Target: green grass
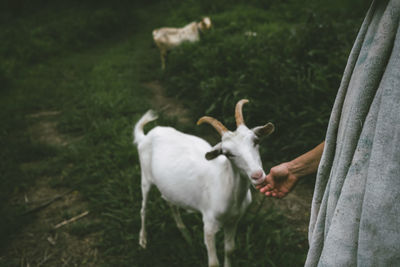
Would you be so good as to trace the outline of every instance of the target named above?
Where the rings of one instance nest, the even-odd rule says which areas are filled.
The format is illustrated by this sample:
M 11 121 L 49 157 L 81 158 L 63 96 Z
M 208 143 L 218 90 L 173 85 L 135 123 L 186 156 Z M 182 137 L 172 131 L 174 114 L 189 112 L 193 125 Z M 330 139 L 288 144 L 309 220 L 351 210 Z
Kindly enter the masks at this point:
M 0 100 L 2 125 L 0 131 L 0 183 L 0 248 L 5 248 L 21 229 L 34 221 L 35 217 L 21 217 L 24 206 L 10 205 L 10 199 L 23 192 L 43 176 L 53 176 L 52 187 L 69 187 L 78 190 L 89 203 L 90 210 L 100 221 L 78 223 L 68 228 L 71 235 L 82 236 L 96 230 L 101 233 L 100 253 L 106 266 L 204 266 L 207 258 L 202 235 L 201 215 L 184 213 L 183 218 L 193 238 L 193 246 L 187 245 L 174 224 L 167 205 L 156 190 L 151 191 L 148 212 L 148 250 L 138 249 L 138 235 L 140 224 L 139 212 L 141 203 L 140 172 L 137 153 L 132 143 L 132 125 L 150 107 L 151 93 L 142 83 L 146 81 L 160 80 L 170 94 L 179 98 L 190 110 L 193 117 L 209 114 L 222 119 L 228 126 L 233 127 L 233 107 L 236 100 L 247 96 L 251 101 L 244 112 L 250 126 L 272 120 L 277 127 L 277 133 L 268 140 L 262 149 L 265 166 L 287 159 L 319 142 L 323 137 L 330 109 L 352 40 L 355 36 L 362 12 L 355 19 L 339 8 L 322 8 L 311 1 L 306 4 L 289 1 L 285 3 L 274 1 L 201 1 L 182 1 L 174 0 L 144 4 L 122 1 L 111 7 L 106 2 L 68 3 L 48 3 L 39 8 L 26 1 L 19 2 L 27 8 L 22 9 L 10 2 L 10 8 L 2 10 L 0 74 Z M 302 266 L 307 248 L 305 236 L 297 232 L 278 210 L 271 210 L 265 213 L 247 215 L 240 221 L 234 258 L 235 266 Z M 186 44 L 168 54 L 166 72 L 161 72 L 158 52 L 151 39 L 151 30 L 159 26 L 181 25 L 205 15 L 211 15 L 215 28 L 197 44 Z M 48 110 L 61 112 L 56 118 L 58 131 L 76 141 L 66 147 L 53 146 L 39 142 L 28 132 L 38 119 L 30 118 L 30 114 Z M 161 117 L 156 124 L 177 126 L 194 133 L 205 133 L 189 125 L 179 125 L 175 119 Z M 220 260 L 223 252 L 222 234 L 217 237 Z M 257 38 L 249 38 L 243 35 L 248 30 L 257 32 Z M 22 166 L 33 163 L 34 168 L 27 169 Z M 354 6 L 362 6 L 362 2 L 355 2 Z
M 231 109 L 240 98 L 248 98 L 251 102 L 245 109 L 244 114 L 249 125 L 253 126 L 271 121 L 275 123 L 276 131 L 270 138 L 269 150 L 261 152 L 270 161 L 288 160 L 320 143 L 324 137 L 331 109 L 346 61 L 360 24 L 365 6 L 358 2 L 336 6 L 328 1 L 315 1 L 278 3 L 271 1 L 244 3 L 237 1 L 236 5 L 229 5 L 212 15 L 214 28 L 209 34 L 205 34 L 201 44 L 188 44 L 171 52 L 163 80 L 171 95 L 176 95 L 185 102 L 189 102 L 196 117 L 205 113 L 224 120 L 230 128 L 235 127 Z M 248 31 L 257 32 L 257 37 L 249 37 L 244 34 Z M 350 15 L 349 10 L 357 10 L 359 16 Z M 204 1 L 203 5 L 213 5 L 213 1 Z M 262 3 L 269 3 L 266 8 Z

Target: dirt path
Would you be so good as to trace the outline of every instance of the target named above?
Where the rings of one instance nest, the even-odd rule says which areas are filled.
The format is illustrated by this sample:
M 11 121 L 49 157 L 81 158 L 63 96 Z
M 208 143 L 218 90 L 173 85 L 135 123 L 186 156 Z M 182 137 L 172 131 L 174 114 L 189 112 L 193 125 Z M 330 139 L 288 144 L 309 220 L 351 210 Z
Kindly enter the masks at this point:
M 291 193 L 282 199 L 277 199 L 269 198 L 265 197 L 257 192 L 253 193 L 253 209 L 261 204 L 262 206 L 261 212 L 267 212 L 269 208 L 275 208 L 279 210 L 288 220 L 295 229 L 307 236 L 311 208 L 311 204 L 313 193 L 313 189 L 307 184 L 298 184 Z
M 26 205 L 28 211 L 23 216 L 35 217 L 34 221 L 22 230 L 18 234 L 10 244 L 3 255 L 8 264 L 13 264 L 17 266 L 94 266 L 101 262 L 96 245 L 100 237 L 99 232 L 81 236 L 80 232 L 96 219 L 91 213 L 79 219 L 55 229 L 56 225 L 82 213 L 88 210 L 87 204 L 78 191 L 64 188 L 50 186 L 54 181 L 63 177 L 52 177 L 44 176 L 37 179 L 34 185 L 25 192 L 14 197 L 12 204 Z M 56 128 L 59 111 L 46 111 L 26 116 L 32 124 L 29 130 L 31 137 L 44 144 L 60 147 L 65 147 L 78 140 L 69 138 L 59 133 Z M 38 161 L 24 164 L 19 167 L 26 171 L 33 170 L 40 167 L 42 162 Z M 4 260 L 0 258 L 0 263 Z
M 151 102 L 152 107 L 160 112 L 162 112 L 169 117 L 173 117 L 177 118 L 178 122 L 184 124 L 188 124 L 192 122 L 189 116 L 189 112 L 179 101 L 174 98 L 166 96 L 165 90 L 158 81 L 149 82 L 142 84 L 147 88 L 151 90 L 153 94 L 153 98 Z
M 12 204 L 26 206 L 28 212 L 23 216 L 35 216 L 34 221 L 18 233 L 5 252 L 0 260 L 12 261 L 15 266 L 97 266 L 102 262 L 96 246 L 101 238 L 101 232 L 81 235 L 79 231 L 87 231 L 85 227 L 97 220 L 93 214 L 88 214 L 80 219 L 55 229 L 55 226 L 88 211 L 88 205 L 79 192 L 72 189 L 50 186 L 55 181 L 64 177 L 50 177 L 44 176 L 37 179 L 34 185 L 25 192 L 16 196 L 11 200 Z M 31 138 L 43 144 L 65 148 L 79 140 L 79 138 L 72 139 L 58 132 L 57 123 L 60 115 L 60 111 L 41 111 L 43 112 L 28 115 L 27 119 L 31 124 L 29 131 Z M 168 117 L 176 117 L 179 122 L 185 124 L 190 123 L 188 112 L 175 98 L 165 96 L 165 90 L 157 81 L 143 84 L 153 92 L 152 107 Z M 26 171 L 33 171 L 41 166 L 42 162 L 38 161 L 24 164 L 19 167 Z

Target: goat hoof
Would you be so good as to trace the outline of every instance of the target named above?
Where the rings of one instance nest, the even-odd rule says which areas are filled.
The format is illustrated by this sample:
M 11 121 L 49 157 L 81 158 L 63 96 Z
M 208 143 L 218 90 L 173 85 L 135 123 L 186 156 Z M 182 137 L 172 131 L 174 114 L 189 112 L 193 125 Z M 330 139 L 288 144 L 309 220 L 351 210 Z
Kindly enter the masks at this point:
M 145 240 L 141 240 L 140 239 L 139 244 L 143 249 L 146 249 L 147 245 L 147 241 Z

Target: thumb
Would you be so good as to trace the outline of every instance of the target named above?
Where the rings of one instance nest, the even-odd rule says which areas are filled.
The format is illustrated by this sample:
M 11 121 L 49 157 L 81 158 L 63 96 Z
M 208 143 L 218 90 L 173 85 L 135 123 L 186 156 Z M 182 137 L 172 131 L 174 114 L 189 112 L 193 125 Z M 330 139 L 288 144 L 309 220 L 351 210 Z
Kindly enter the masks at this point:
M 271 171 L 266 177 L 266 182 L 269 186 L 269 189 L 273 189 L 275 186 L 274 178 L 273 177 L 271 173 Z

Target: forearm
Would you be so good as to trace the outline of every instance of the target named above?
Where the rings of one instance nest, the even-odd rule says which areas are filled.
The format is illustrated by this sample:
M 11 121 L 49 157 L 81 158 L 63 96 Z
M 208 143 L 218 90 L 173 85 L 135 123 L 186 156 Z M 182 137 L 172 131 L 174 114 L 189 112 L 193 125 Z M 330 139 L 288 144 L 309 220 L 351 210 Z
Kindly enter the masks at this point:
M 322 154 L 324 147 L 324 142 L 323 142 L 313 149 L 289 162 L 288 163 L 288 167 L 290 172 L 294 175 L 299 178 L 316 172 L 318 168 L 320 160 L 321 160 Z

